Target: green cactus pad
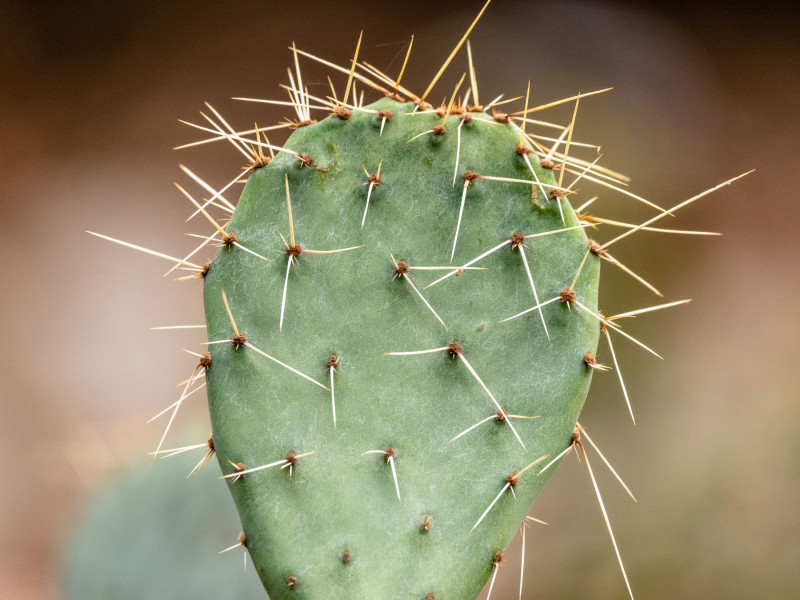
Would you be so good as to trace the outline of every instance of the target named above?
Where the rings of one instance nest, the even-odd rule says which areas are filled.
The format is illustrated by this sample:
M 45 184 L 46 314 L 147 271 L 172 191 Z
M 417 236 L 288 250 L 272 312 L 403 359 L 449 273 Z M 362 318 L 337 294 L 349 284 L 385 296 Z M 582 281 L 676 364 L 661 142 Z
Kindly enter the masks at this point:
M 185 454 L 154 465 L 146 464 L 123 472 L 99 489 L 85 511 L 74 523 L 74 529 L 63 552 L 60 597 L 64 600 L 142 600 L 238 598 L 259 598 L 261 587 L 250 566 L 243 572 L 242 548 L 234 548 L 221 556 L 216 553 L 235 544 L 239 529 L 230 499 L 222 487 L 215 484 L 215 469 L 203 468 L 187 480 L 186 475 L 198 461 L 197 455 Z
M 450 263 L 466 173 L 535 182 L 524 153 L 518 153 L 519 129 L 483 113 L 440 115 L 386 98 L 344 119 L 334 116 L 296 130 L 284 146 L 314 161 L 283 151 L 267 165 L 253 169 L 227 231 L 239 242 L 220 249 L 205 278 L 204 295 L 212 362 L 206 377 L 217 457 L 225 475 L 277 462 L 273 467 L 226 479 L 237 505 L 251 556 L 271 599 L 422 599 L 432 593 L 437 600 L 474 599 L 493 571 L 496 552 L 506 548 L 553 469 L 539 475 L 540 468 L 568 447 L 592 377 L 586 352 L 595 353 L 600 327 L 596 314 L 599 261 L 566 198 L 549 197 L 556 180 L 533 153 L 527 156 L 542 186 L 480 178 L 469 181 L 454 259 Z M 505 242 L 501 247 L 462 271 L 425 290 L 427 285 L 451 271 L 414 270 L 420 266 L 459 267 Z M 549 340 L 538 311 L 501 323 L 536 304 L 522 255 L 523 250 L 541 303 Z M 486 390 L 509 414 L 537 418 L 504 420 L 491 418 L 499 409 Z M 511 242 L 514 232 L 528 235 L 569 230 L 524 240 L 524 249 Z M 505 486 L 505 491 L 477 527 L 473 526 Z M 240 336 L 236 336 L 223 299 L 223 289 Z M 565 293 L 584 263 L 574 287 L 575 302 Z M 438 348 L 437 353 L 386 355 Z M 391 110 L 390 121 L 370 111 Z M 331 376 L 335 394 L 336 427 L 333 417 Z M 518 478 L 506 479 L 539 459 Z M 287 206 L 286 183 L 290 192 L 292 223 Z M 452 443 L 457 434 L 488 418 Z M 445 134 L 430 131 L 444 123 Z

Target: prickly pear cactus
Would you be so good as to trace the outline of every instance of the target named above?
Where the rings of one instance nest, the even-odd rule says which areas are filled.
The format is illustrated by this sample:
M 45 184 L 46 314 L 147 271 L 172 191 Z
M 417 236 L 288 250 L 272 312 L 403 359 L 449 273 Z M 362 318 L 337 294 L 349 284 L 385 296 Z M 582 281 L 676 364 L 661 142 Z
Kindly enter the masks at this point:
M 251 556 L 271 598 L 444 598 L 475 598 L 491 573 L 496 552 L 506 547 L 550 474 L 536 472 L 568 445 L 592 376 L 584 357 L 596 350 L 600 323 L 574 300 L 595 313 L 600 259 L 591 255 L 571 287 L 590 243 L 567 200 L 555 201 L 540 192 L 558 188 L 553 173 L 518 148 L 520 131 L 479 111 L 442 116 L 387 98 L 343 118 L 333 115 L 293 133 L 276 159 L 252 171 L 226 232 L 248 249 L 272 260 L 268 262 L 235 246 L 221 249 L 207 271 L 204 290 L 212 362 L 206 377 L 217 455 L 239 509 Z M 475 174 L 532 182 L 529 161 L 541 186 L 483 179 Z M 553 298 L 540 310 L 507 322 L 499 321 Z M 503 493 L 478 526 L 473 527 L 501 489 Z M 451 264 L 462 194 L 465 204 Z M 452 269 L 485 254 L 472 268 Z M 461 432 L 484 420 L 482 424 L 454 440 Z M 249 469 L 278 462 L 273 468 Z M 383 125 L 381 113 L 393 116 Z M 443 275 L 453 275 L 428 288 Z
M 242 519 L 244 545 L 272 599 L 388 598 L 466 600 L 475 597 L 490 577 L 490 594 L 506 547 L 519 527 L 558 462 L 573 450 L 582 454 L 629 593 L 633 597 L 583 440 L 612 468 L 578 421 L 593 372 L 610 370 L 596 359 L 598 339 L 603 336 L 629 411 L 633 414 L 611 340 L 624 338 L 658 357 L 654 350 L 624 331 L 617 320 L 689 302 L 680 300 L 606 316 L 597 309 L 600 262 L 614 265 L 660 296 L 657 289 L 610 254 L 609 247 L 638 231 L 708 234 L 651 227 L 655 222 L 739 178 L 734 178 L 665 210 L 626 189 L 628 178 L 575 154 L 575 148 L 598 148 L 572 139 L 580 100 L 602 90 L 535 107 L 512 111 L 500 98 L 481 106 L 469 47 L 469 85 L 460 97 L 464 74 L 447 102 L 436 109 L 424 100 L 470 34 L 471 26 L 424 93 L 418 96 L 399 84 L 406 64 L 394 80 L 358 58 L 358 47 L 348 70 L 293 48 L 295 69 L 286 88 L 298 119 L 237 132 L 212 106 L 207 125 L 189 124 L 213 136 L 188 145 L 227 141 L 248 158 L 245 188 L 235 206 L 225 196 L 241 175 L 217 191 L 184 166 L 183 171 L 211 195 L 203 204 L 179 186 L 214 231 L 184 260 L 102 236 L 167 260 L 203 279 L 208 343 L 179 400 L 160 413 L 174 415 L 191 394 L 207 385 L 214 441 L 174 450 L 156 450 L 156 455 L 201 448 L 215 452 Z M 573 209 L 578 182 L 618 193 L 657 212 L 637 225 L 587 214 L 596 197 Z M 314 59 L 348 78 L 344 93 L 322 98 L 310 95 L 302 82 L 299 57 Z M 538 110 L 573 102 L 572 122 L 562 126 L 538 119 Z M 201 266 L 192 257 L 213 242 L 219 249 L 213 261 Z M 602 244 L 586 236 L 600 226 L 622 232 Z M 382 93 L 385 98 L 365 106 L 363 87 Z M 276 130 L 293 131 L 281 146 L 267 140 Z
M 235 543 L 238 526 L 231 501 L 224 489 L 216 485 L 210 469 L 186 481 L 185 475 L 198 460 L 185 454 L 154 466 L 140 464 L 124 471 L 98 489 L 85 511 L 73 524 L 74 529 L 63 554 L 60 597 L 64 600 L 163 600 L 169 598 L 258 598 L 260 585 L 252 571 L 242 573 L 242 548 L 234 548 L 221 556 L 217 553 Z

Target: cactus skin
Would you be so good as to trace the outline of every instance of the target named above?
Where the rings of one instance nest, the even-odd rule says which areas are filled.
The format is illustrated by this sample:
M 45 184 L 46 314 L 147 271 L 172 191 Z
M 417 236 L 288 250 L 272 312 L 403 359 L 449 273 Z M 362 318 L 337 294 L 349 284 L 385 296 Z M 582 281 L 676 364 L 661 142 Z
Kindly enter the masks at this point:
M 335 599 L 394 598 L 451 600 L 475 598 L 492 572 L 495 551 L 506 548 L 554 468 L 537 477 L 538 466 L 521 475 L 512 495 L 507 490 L 474 531 L 470 530 L 504 485 L 506 476 L 543 456 L 554 457 L 568 446 L 592 377 L 583 355 L 596 352 L 600 323 L 590 315 L 558 300 L 542 308 L 551 339 L 546 338 L 538 312 L 504 323 L 498 322 L 536 304 L 518 249 L 505 246 L 476 264 L 489 270 L 465 272 L 422 291 L 444 272 L 411 271 L 412 280 L 445 323 L 446 330 L 402 277 L 395 278 L 389 252 L 412 265 L 448 266 L 466 168 L 482 174 L 531 180 L 530 170 L 518 152 L 519 130 L 479 112 L 462 128 L 458 180 L 452 186 L 459 115 L 448 117 L 444 136 L 428 133 L 408 143 L 412 137 L 443 122 L 434 113 L 409 116 L 415 106 L 386 98 L 366 108 L 393 111 L 380 136 L 381 119 L 356 110 L 348 121 L 333 116 L 295 131 L 284 146 L 313 157 L 314 167 L 303 166 L 294 155 L 283 153 L 250 175 L 228 229 L 250 249 L 272 260 L 268 263 L 235 247 L 220 249 L 205 278 L 204 293 L 209 341 L 230 340 L 234 334 L 221 294 L 225 290 L 235 322 L 250 344 L 329 386 L 328 356 L 342 355 L 335 377 L 337 427 L 333 425 L 330 393 L 246 348 L 223 342 L 209 345 L 213 361 L 206 377 L 217 457 L 225 475 L 235 472 L 229 461 L 250 468 L 278 461 L 289 452 L 316 452 L 299 460 L 292 470 L 269 468 L 229 484 L 240 515 L 252 559 L 271 598 Z M 530 186 L 477 179 L 469 187 L 453 266 L 461 265 L 509 238 L 514 231 L 530 234 L 564 228 L 556 201 L 533 204 Z M 526 253 L 541 302 L 569 287 L 589 246 L 584 230 L 576 229 L 526 241 Z M 500 404 L 511 414 L 539 417 L 513 422 L 528 450 L 523 449 L 506 424 L 490 421 L 451 443 L 449 439 L 498 410 L 462 361 L 443 352 L 413 356 L 385 356 L 386 352 L 423 350 L 446 346 L 454 340 Z M 288 176 L 296 241 L 305 248 L 324 250 L 365 246 L 337 254 L 301 254 L 289 273 L 283 332 L 279 332 L 279 316 L 287 264 L 286 249 L 278 233 L 289 234 L 284 175 Z M 578 300 L 596 312 L 600 260 L 590 253 L 575 287 Z M 373 174 L 382 159 L 381 184 L 373 189 L 365 226 L 360 228 L 367 192 L 365 168 Z M 361 453 L 394 447 L 401 503 L 384 455 Z M 556 185 L 553 174 L 529 156 L 541 183 Z M 561 200 L 567 227 L 580 224 L 566 198 Z
M 68 600 L 158 600 L 188 598 L 258 598 L 261 585 L 251 569 L 243 573 L 241 549 L 219 556 L 215 552 L 236 543 L 237 524 L 229 496 L 218 483 L 212 469 L 203 469 L 187 480 L 186 475 L 198 461 L 196 456 L 185 454 L 153 465 L 147 464 L 117 474 L 114 480 L 100 489 L 78 521 L 65 549 L 59 597 Z

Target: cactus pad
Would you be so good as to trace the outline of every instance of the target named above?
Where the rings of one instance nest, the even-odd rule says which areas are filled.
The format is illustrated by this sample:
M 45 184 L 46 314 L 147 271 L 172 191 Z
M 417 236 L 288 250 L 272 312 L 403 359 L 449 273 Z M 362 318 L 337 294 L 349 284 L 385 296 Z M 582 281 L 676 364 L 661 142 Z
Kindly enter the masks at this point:
M 599 258 L 587 254 L 588 238 L 566 199 L 549 197 L 557 179 L 536 158 L 517 151 L 519 130 L 482 112 L 441 115 L 386 98 L 344 119 L 334 115 L 294 131 L 275 160 L 252 171 L 226 232 L 270 263 L 235 245 L 221 248 L 206 274 L 204 294 L 212 363 L 206 377 L 217 455 L 237 505 L 253 561 L 271 598 L 423 598 L 458 599 L 475 597 L 495 567 L 495 553 L 506 547 L 552 471 L 537 472 L 568 445 L 592 376 L 585 356 L 596 351 L 600 322 L 596 319 Z M 500 322 L 541 302 L 542 307 L 514 320 Z M 464 206 L 452 263 L 453 248 L 463 195 Z M 383 123 L 379 111 L 391 111 L 392 119 Z M 477 526 L 480 517 L 502 490 L 500 497 Z M 584 266 L 571 294 L 569 290 L 582 262 Z
M 261 585 L 251 570 L 242 572 L 242 548 L 235 548 L 220 557 L 217 552 L 235 543 L 238 526 L 230 497 L 217 483 L 211 469 L 199 473 L 187 482 L 185 475 L 198 460 L 183 454 L 155 466 L 138 464 L 135 469 L 125 470 L 99 489 L 81 517 L 76 520 L 64 554 L 59 598 L 63 600 L 159 600 L 183 598 L 258 598 Z

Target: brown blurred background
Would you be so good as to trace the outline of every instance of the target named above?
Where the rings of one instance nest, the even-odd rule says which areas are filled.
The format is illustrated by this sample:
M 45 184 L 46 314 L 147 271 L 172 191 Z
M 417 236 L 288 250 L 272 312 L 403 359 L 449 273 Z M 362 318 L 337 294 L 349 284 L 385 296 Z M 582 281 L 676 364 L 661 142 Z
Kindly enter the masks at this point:
M 626 566 L 637 598 L 800 598 L 800 447 L 795 429 L 800 413 L 794 358 L 799 330 L 797 259 L 800 116 L 800 11 L 778 3 L 522 2 L 495 0 L 472 36 L 482 97 L 522 94 L 529 78 L 536 103 L 612 85 L 613 92 L 581 102 L 575 137 L 603 145 L 604 164 L 633 176 L 632 190 L 667 207 L 753 167 L 755 174 L 683 211 L 667 226 L 721 231 L 721 239 L 643 234 L 617 245 L 614 254 L 664 290 L 668 299 L 695 298 L 690 305 L 636 319 L 628 329 L 662 352 L 663 363 L 620 341 L 616 345 L 639 423 L 631 425 L 614 373 L 597 376 L 581 420 L 640 499 L 634 505 L 594 460 Z M 198 138 L 176 119 L 194 120 L 207 99 L 241 129 L 291 116 L 288 111 L 234 102 L 230 96 L 281 97 L 291 42 L 344 65 L 363 27 L 362 57 L 396 74 L 409 36 L 417 34 L 405 84 L 422 90 L 479 9 L 479 2 L 170 2 L 58 2 L 5 0 L 0 6 L 0 224 L 5 251 L 0 358 L 0 446 L 6 470 L 0 488 L 0 598 L 58 598 L 59 552 L 88 493 L 130 462 L 141 462 L 160 435 L 162 424 L 144 425 L 146 419 L 174 399 L 174 385 L 194 364 L 180 349 L 198 345 L 201 335 L 150 331 L 153 326 L 203 322 L 199 286 L 160 277 L 169 265 L 85 235 L 86 228 L 181 256 L 193 243 L 183 235 L 188 206 L 173 187 L 180 161 L 219 187 L 240 167 L 240 158 L 222 147 L 174 152 L 172 147 Z M 623 598 L 626 594 L 584 466 L 568 459 L 532 511 L 551 525 L 529 530 L 527 598 Z M 657 299 L 607 267 L 601 303 L 612 313 L 656 303 Z M 597 214 L 638 220 L 650 215 L 619 196 L 602 190 Z M 516 598 L 519 552 L 515 545 L 499 578 L 495 598 Z M 466 66 L 461 54 L 432 97 L 443 97 Z M 305 62 L 310 90 L 323 90 L 324 72 Z M 180 418 L 205 424 L 199 403 Z M 566 123 L 570 109 L 547 115 Z M 602 343 L 600 359 L 611 360 Z

